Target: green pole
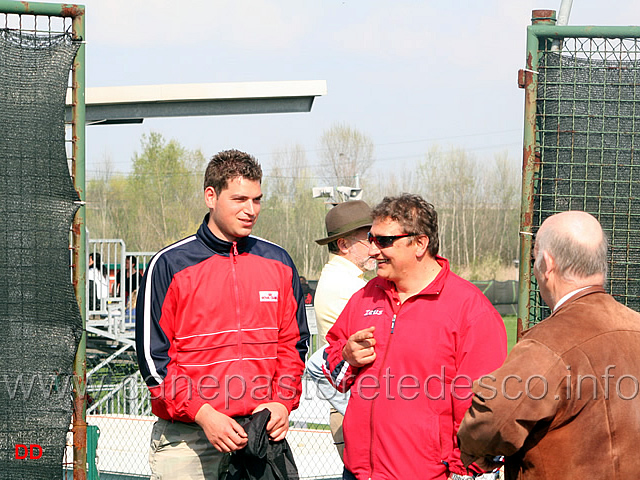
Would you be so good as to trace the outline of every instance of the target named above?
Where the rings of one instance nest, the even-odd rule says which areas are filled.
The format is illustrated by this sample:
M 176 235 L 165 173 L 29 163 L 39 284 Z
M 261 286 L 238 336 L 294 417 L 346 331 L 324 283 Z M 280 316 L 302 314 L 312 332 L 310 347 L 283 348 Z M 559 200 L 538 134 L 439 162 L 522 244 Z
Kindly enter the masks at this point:
M 71 17 L 75 18 L 84 15 L 84 6 L 71 4 L 62 4 L 38 2 L 32 2 L 8 0 L 0 0 L 0 12 L 12 14 L 27 14 L 49 16 Z
M 520 339 L 523 329 L 529 326 L 529 316 L 531 300 L 530 296 L 531 286 L 531 270 L 530 265 L 533 240 L 532 230 L 533 222 L 534 181 L 536 169 L 539 167 L 537 159 L 536 124 L 536 110 L 538 79 L 538 58 L 539 42 L 530 25 L 527 29 L 527 46 L 526 69 L 523 73 L 524 79 L 522 86 L 525 90 L 525 98 L 523 144 L 523 163 L 520 232 L 519 290 L 518 302 L 517 338 Z M 556 12 L 547 10 L 535 10 L 532 16 L 533 23 L 540 21 L 553 21 Z
M 565 37 L 578 38 L 640 38 L 640 26 L 579 26 L 571 25 L 559 26 L 551 24 L 535 24 L 528 27 L 534 35 L 541 38 L 554 39 L 561 39 Z
M 73 168 L 74 184 L 81 203 L 73 223 L 74 253 L 74 284 L 82 319 L 82 336 L 77 350 L 74 366 L 75 389 L 74 395 L 73 430 L 73 480 L 85 480 L 87 475 L 87 435 L 86 412 L 86 230 L 86 214 L 85 203 L 86 199 L 85 176 L 85 43 L 84 6 L 74 6 L 74 10 L 79 15 L 73 16 L 73 32 L 75 39 L 82 42 L 78 50 L 73 66 L 73 83 L 72 98 L 73 106 L 72 125 L 73 147 Z
M 97 450 L 100 432 L 97 426 L 93 425 L 87 426 L 87 448 L 88 480 L 99 480 L 100 475 L 96 463 L 96 452 Z

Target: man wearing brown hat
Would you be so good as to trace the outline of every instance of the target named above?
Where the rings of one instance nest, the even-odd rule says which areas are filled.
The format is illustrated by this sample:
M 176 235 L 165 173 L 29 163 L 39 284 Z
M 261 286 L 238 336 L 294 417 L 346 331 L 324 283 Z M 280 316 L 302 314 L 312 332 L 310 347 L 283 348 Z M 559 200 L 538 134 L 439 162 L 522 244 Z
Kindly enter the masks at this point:
M 375 260 L 368 255 L 369 243 L 367 239 L 367 234 L 372 224 L 371 215 L 371 209 L 364 201 L 356 200 L 339 204 L 331 209 L 327 214 L 325 220 L 327 236 L 315 241 L 320 245 L 327 245 L 330 255 L 329 261 L 323 268 L 317 286 L 314 306 L 321 345 L 326 345 L 325 336 L 334 323 L 353 293 L 365 286 L 364 271 L 375 269 Z
M 341 458 L 344 447 L 342 431 L 342 420 L 348 401 L 348 395 L 339 392 L 327 381 L 322 372 L 322 352 L 326 343 L 325 337 L 352 295 L 366 285 L 364 272 L 375 268 L 376 262 L 368 255 L 369 245 L 367 234 L 372 224 L 371 209 L 364 201 L 357 200 L 341 203 L 331 209 L 325 217 L 327 236 L 315 241 L 320 245 L 328 245 L 330 259 L 324 266 L 319 279 L 315 295 L 314 305 L 321 348 L 307 361 L 307 370 L 314 380 L 323 397 L 327 399 L 332 405 L 330 424 L 333 437 Z

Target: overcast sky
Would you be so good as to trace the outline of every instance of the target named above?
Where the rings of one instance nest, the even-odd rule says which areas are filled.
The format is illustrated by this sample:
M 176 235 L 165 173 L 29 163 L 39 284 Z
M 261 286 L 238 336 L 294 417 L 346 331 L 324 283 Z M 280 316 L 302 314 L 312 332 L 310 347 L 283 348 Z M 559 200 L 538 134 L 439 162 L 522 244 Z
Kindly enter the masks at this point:
M 522 149 L 523 91 L 517 88 L 517 71 L 524 66 L 526 30 L 533 8 L 559 9 L 560 0 L 545 2 L 541 0 L 412 0 L 181 0 L 85 0 L 86 22 L 87 87 L 190 83 L 303 80 L 327 80 L 328 95 L 316 98 L 311 113 L 150 119 L 139 125 L 87 127 L 87 169 L 90 177 L 101 169 L 105 158 L 110 158 L 115 171 L 128 172 L 134 152 L 140 150 L 140 135 L 154 130 L 190 149 L 201 149 L 208 158 L 222 149 L 237 148 L 255 154 L 269 172 L 274 151 L 298 144 L 303 147 L 311 164 L 319 164 L 318 150 L 321 133 L 337 122 L 353 126 L 374 140 L 376 169 L 386 171 L 412 168 L 432 145 L 464 147 L 479 159 L 490 161 L 496 153 L 506 151 L 519 163 Z M 640 3 L 636 0 L 574 0 L 570 21 L 571 25 L 640 25 Z

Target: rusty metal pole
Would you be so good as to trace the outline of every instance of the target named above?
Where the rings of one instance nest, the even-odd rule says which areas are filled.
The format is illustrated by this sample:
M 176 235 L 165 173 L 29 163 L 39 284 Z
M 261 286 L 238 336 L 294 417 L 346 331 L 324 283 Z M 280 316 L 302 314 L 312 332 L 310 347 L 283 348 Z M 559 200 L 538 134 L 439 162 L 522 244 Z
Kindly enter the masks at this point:
M 539 168 L 539 162 L 537 146 L 536 113 L 538 78 L 538 57 L 539 43 L 538 38 L 532 31 L 531 27 L 527 28 L 527 48 L 526 69 L 519 71 L 518 83 L 520 87 L 525 89 L 524 123 L 523 142 L 522 197 L 521 197 L 519 283 L 519 295 L 517 327 L 517 338 L 520 339 L 524 328 L 528 327 L 531 301 L 531 254 L 533 242 L 533 211 L 535 174 Z M 543 23 L 555 24 L 555 10 L 533 10 L 532 15 L 532 25 Z
M 73 8 L 73 31 L 75 39 L 82 41 L 73 64 L 72 89 L 73 111 L 72 131 L 73 141 L 73 153 L 72 172 L 75 187 L 81 202 L 73 224 L 73 281 L 82 318 L 82 335 L 74 363 L 74 398 L 73 421 L 73 480 L 87 480 L 87 435 L 86 412 L 86 287 L 86 231 L 85 226 L 86 216 L 85 205 L 85 88 L 85 38 L 84 7 L 75 5 L 66 8 Z

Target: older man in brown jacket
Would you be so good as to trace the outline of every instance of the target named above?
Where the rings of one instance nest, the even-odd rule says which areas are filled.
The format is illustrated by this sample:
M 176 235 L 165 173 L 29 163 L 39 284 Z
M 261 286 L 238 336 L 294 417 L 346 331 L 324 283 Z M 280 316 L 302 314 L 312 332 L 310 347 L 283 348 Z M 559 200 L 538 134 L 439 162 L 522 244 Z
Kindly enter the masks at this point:
M 473 402 L 460 427 L 458 437 L 465 464 L 476 463 L 485 468 L 492 466 L 491 461 L 497 456 L 505 456 L 505 478 L 510 479 L 621 479 L 640 478 L 640 401 L 639 388 L 640 368 L 640 315 L 619 303 L 604 291 L 607 266 L 607 240 L 598 221 L 588 213 L 572 211 L 551 216 L 542 225 L 536 237 L 534 272 L 543 299 L 552 309 L 551 316 L 527 331 L 520 342 L 514 347 L 501 368 L 474 383 Z

